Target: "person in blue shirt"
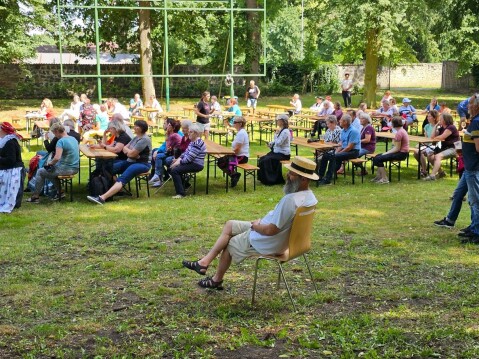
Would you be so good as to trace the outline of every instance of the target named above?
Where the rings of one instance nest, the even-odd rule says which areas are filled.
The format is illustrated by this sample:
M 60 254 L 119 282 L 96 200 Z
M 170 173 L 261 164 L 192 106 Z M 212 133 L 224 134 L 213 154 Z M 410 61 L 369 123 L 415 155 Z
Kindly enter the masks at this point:
M 139 94 L 135 94 L 133 99 L 130 99 L 130 106 L 129 110 L 131 114 L 131 115 L 135 115 L 140 114 L 140 113 L 139 109 L 143 107 L 143 103 L 141 99 Z
M 356 158 L 358 157 L 361 148 L 360 141 L 360 132 L 351 126 L 352 119 L 350 115 L 346 114 L 341 117 L 340 124 L 342 128 L 340 141 L 341 145 L 334 153 L 327 152 L 323 156 L 323 160 L 321 163 L 318 173 L 320 178 L 319 185 L 326 185 L 331 183 L 332 177 L 339 169 L 343 161 Z M 325 171 L 327 166 L 327 172 Z
M 459 103 L 457 107 L 457 112 L 460 118 L 460 123 L 466 122 L 466 120 L 470 118 L 469 111 L 468 113 L 469 98 L 467 98 Z
M 230 117 L 229 118 L 224 120 L 225 127 L 235 127 L 233 126 L 234 118 L 237 116 L 242 116 L 242 112 L 238 105 L 238 101 L 236 98 L 232 98 L 231 100 L 230 98 L 230 106 L 227 111 L 232 113 L 235 115 Z
M 408 126 L 412 124 L 413 122 L 417 120 L 416 114 L 416 110 L 411 104 L 411 100 L 405 97 L 402 101 L 403 105 L 399 108 L 399 113 L 407 122 Z
M 439 112 L 440 111 L 440 107 L 438 103 L 438 101 L 436 97 L 433 97 L 428 105 L 426 106 L 425 110 L 428 115 L 430 112 L 430 111 L 434 110 Z M 429 124 L 428 117 L 427 115 L 423 122 L 422 127 L 422 133 L 424 136 L 425 132 L 425 127 Z

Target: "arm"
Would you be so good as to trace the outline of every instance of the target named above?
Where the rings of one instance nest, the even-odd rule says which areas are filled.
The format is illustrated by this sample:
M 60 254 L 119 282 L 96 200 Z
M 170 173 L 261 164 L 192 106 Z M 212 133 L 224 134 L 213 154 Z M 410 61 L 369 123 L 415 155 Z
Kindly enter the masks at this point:
M 251 230 L 252 230 L 260 234 L 268 236 L 272 236 L 278 234 L 281 230 L 273 224 L 262 224 L 260 223 L 260 219 L 254 220 L 256 221 L 251 222 Z
M 340 148 L 336 151 L 339 153 L 340 152 L 348 152 L 354 149 L 355 144 L 352 142 L 351 142 L 344 148 Z
M 257 99 L 258 99 L 260 95 L 260 91 L 259 87 L 256 86 L 257 92 L 256 100 Z
M 479 138 L 474 138 L 475 148 L 477 153 L 478 152 L 479 154 Z
M 369 143 L 371 138 L 371 134 L 365 134 L 365 136 L 361 141 L 361 143 L 365 143 L 365 144 Z
M 401 142 L 399 141 L 393 141 L 394 147 L 388 151 L 383 154 L 383 155 L 388 154 L 399 152 L 401 147 Z
M 442 134 L 433 138 L 433 140 L 438 141 L 443 141 L 448 137 L 450 136 L 452 132 L 450 130 L 446 129 Z
M 49 165 L 55 165 L 61 158 L 63 152 L 63 148 L 61 147 L 56 147 L 55 154 L 54 158 L 48 163 L 46 164 Z

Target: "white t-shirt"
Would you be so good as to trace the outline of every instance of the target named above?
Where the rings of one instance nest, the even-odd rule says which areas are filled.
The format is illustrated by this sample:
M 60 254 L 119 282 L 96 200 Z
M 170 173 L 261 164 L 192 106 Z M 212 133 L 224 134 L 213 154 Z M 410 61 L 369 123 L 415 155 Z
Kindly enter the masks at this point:
M 260 254 L 282 254 L 288 247 L 288 241 L 291 228 L 296 210 L 298 207 L 305 206 L 309 207 L 317 204 L 317 200 L 314 194 L 311 190 L 306 190 L 285 195 L 276 206 L 273 211 L 271 211 L 264 217 L 260 221 L 261 224 L 273 224 L 281 230 L 278 234 L 271 236 L 262 235 L 257 232 L 252 230 L 250 233 L 250 243 Z
M 232 146 L 233 150 L 238 144 L 242 144 L 239 152 L 236 156 L 245 156 L 249 158 L 249 138 L 247 133 L 245 129 L 243 128 L 242 127 L 235 137 L 234 141 L 232 142 Z
M 163 110 L 161 106 L 161 105 L 157 99 L 154 99 L 152 103 L 152 108 L 159 110 L 157 111 L 159 112 L 163 112 Z
M 124 119 L 124 120 L 128 120 L 130 116 L 130 112 L 127 110 L 125 106 L 120 103 L 115 103 L 113 114 L 117 114 L 117 113 L 121 114 Z
M 297 100 L 292 102 L 292 104 L 295 108 L 295 111 L 293 112 L 297 113 L 301 112 L 302 106 L 301 100 L 299 99 Z
M 341 83 L 342 90 L 345 91 L 350 91 L 351 89 L 352 84 L 352 80 L 348 79 L 344 79 Z
M 211 109 L 215 110 L 213 111 L 217 111 L 221 112 L 221 104 L 220 106 L 219 102 L 215 101 L 216 102 L 212 102 L 211 105 Z

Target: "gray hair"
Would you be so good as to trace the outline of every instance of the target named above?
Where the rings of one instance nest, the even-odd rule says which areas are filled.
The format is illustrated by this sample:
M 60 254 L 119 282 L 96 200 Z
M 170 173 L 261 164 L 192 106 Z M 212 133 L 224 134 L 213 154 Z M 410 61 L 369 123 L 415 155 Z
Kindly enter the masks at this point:
M 193 123 L 191 120 L 182 120 L 181 123 L 181 127 L 188 127 L 186 128 L 190 129 Z
M 189 132 L 192 132 L 196 133 L 200 135 L 202 134 L 202 132 L 198 124 L 194 123 L 189 127 Z
M 328 115 L 325 120 L 328 123 L 332 123 L 337 124 L 337 120 L 336 116 L 332 115 Z
M 366 121 L 370 124 L 372 124 L 372 120 L 369 114 L 365 112 L 361 112 L 359 115 L 359 119 L 363 119 L 368 120 Z
M 115 120 L 121 121 L 125 121 L 124 117 L 119 113 L 115 113 L 115 115 L 114 113 L 111 119 L 112 121 Z
M 326 100 L 323 102 L 323 108 L 325 106 L 330 107 L 332 104 L 330 101 Z
M 66 119 L 63 124 L 64 126 L 68 126 L 71 130 L 74 130 L 75 129 L 75 125 L 74 121 L 70 119 Z
M 50 127 L 51 132 L 52 131 L 53 132 L 57 131 L 61 133 L 64 133 L 65 131 L 65 127 L 59 122 L 54 124 Z
M 348 114 L 344 114 L 341 118 L 342 121 L 344 121 L 350 125 L 352 121 L 352 117 L 349 115 Z
M 115 118 L 115 116 L 113 116 L 113 119 L 109 122 L 108 127 L 109 129 L 114 128 L 117 132 L 121 133 L 122 132 L 126 132 L 126 128 L 125 127 L 124 122 L 121 115 L 120 114 L 119 118 Z

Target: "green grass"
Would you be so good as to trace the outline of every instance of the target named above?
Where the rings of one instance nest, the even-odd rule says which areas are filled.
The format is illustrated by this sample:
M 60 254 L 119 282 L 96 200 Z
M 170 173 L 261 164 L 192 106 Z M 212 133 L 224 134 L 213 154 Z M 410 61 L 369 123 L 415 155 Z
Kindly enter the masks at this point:
M 416 164 L 413 159 L 409 168 L 402 168 L 401 181 L 381 186 L 359 181 L 353 186 L 349 174 L 334 186 L 312 187 L 319 201 L 313 232 L 313 248 L 309 257 L 320 294 L 315 294 L 309 282 L 306 269 L 300 259 L 286 265 L 286 273 L 300 312 L 294 314 L 285 290 L 275 291 L 276 269 L 272 264 L 262 265 L 255 307 L 250 306 L 254 262 L 247 261 L 230 269 L 225 278 L 225 290 L 218 292 L 204 291 L 195 285 L 200 276 L 181 268 L 181 259 L 196 259 L 207 251 L 217 238 L 224 222 L 231 218 L 248 220 L 260 217 L 273 208 L 282 195 L 280 187 L 259 186 L 254 193 L 250 182 L 246 194 L 240 186 L 225 193 L 221 176 L 211 182 L 209 195 L 204 194 L 204 172 L 199 176 L 196 195 L 183 200 L 170 199 L 174 193 L 171 183 L 148 200 L 143 190 L 140 198 L 121 198 L 102 207 L 86 202 L 86 162 L 82 163 L 82 184 L 74 183 L 74 202 L 54 203 L 44 199 L 40 205 L 25 204 L 11 215 L 0 215 L 0 357 L 67 357 L 129 358 L 142 357 L 192 358 L 295 357 L 354 358 L 452 357 L 475 358 L 479 356 L 479 307 L 478 282 L 479 247 L 459 244 L 455 231 L 433 227 L 432 222 L 443 217 L 450 206 L 449 196 L 457 184 L 457 177 L 430 182 L 417 181 Z M 468 224 L 471 213 L 465 203 L 456 227 L 461 228 Z M 255 153 L 265 149 L 254 141 L 251 152 Z M 216 261 L 208 272 L 213 273 Z M 300 151 L 310 157 L 310 151 Z

